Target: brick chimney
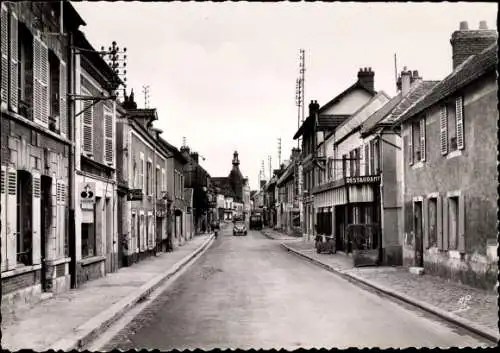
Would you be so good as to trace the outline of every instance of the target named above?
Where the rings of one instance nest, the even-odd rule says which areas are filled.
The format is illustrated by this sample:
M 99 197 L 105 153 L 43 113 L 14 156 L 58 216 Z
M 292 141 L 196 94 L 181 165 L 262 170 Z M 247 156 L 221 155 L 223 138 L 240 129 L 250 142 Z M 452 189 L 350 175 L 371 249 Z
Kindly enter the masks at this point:
M 470 56 L 478 54 L 497 41 L 498 35 L 497 31 L 488 29 L 486 21 L 480 21 L 478 29 L 469 29 L 468 21 L 462 21 L 459 26 L 459 30 L 454 32 L 451 37 L 450 42 L 452 46 L 452 52 L 453 70 L 462 63 Z
M 194 152 L 190 154 L 191 159 L 197 164 L 199 163 L 199 154 L 196 152 Z
M 261 180 L 260 183 L 260 189 L 263 189 L 266 184 L 266 180 Z
M 400 92 L 401 92 L 402 96 L 406 96 L 414 84 L 422 80 L 422 78 L 419 74 L 417 70 L 413 70 L 413 71 L 407 69 L 406 65 L 401 72 L 398 78 L 397 87 Z
M 367 67 L 363 68 L 360 68 L 359 72 L 358 73 L 358 81 L 362 84 L 367 88 L 373 91 L 374 91 L 374 73 L 371 68 L 372 67 L 366 68 Z
M 300 158 L 301 150 L 298 148 L 292 148 L 291 159 L 293 161 L 299 160 Z

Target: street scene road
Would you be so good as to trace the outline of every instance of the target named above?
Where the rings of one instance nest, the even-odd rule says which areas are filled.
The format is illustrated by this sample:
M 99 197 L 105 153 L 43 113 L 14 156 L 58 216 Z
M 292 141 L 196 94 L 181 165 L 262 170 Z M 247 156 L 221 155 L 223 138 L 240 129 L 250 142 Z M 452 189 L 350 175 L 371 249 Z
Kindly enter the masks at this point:
M 249 231 L 247 236 L 233 236 L 230 227 L 226 227 L 208 251 L 199 258 L 190 268 L 117 334 L 98 350 L 125 349 L 192 349 L 233 348 L 251 349 L 333 347 L 467 347 L 487 346 L 480 339 L 428 315 L 359 287 L 337 276 L 285 252 L 277 242 L 268 239 L 259 232 Z

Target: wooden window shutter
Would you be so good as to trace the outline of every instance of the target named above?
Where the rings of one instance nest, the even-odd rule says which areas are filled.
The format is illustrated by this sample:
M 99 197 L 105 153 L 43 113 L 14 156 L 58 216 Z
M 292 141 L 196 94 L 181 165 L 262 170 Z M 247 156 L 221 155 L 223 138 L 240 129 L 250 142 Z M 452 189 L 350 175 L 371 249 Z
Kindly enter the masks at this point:
M 437 246 L 439 250 L 443 250 L 443 218 L 442 199 L 440 195 L 438 195 L 436 202 L 437 211 L 436 209 L 437 216 L 437 225 L 436 223 L 437 231 Z
M 6 6 L 3 2 L 1 5 L 1 23 L 0 21 L 1 29 L 1 91 L 0 96 L 2 105 L 7 106 L 8 102 L 8 96 L 9 78 L 8 71 L 9 73 L 8 43 L 9 39 L 8 32 L 8 26 L 9 20 L 8 11 Z
M 58 249 L 59 256 L 64 256 L 65 246 L 64 241 L 66 233 L 66 229 L 65 225 L 66 225 L 65 219 L 66 213 L 66 186 L 64 180 L 60 180 L 59 184 L 60 186 L 60 199 L 59 204 L 57 208 L 58 216 L 59 217 L 57 226 L 58 232 L 57 231 L 58 236 L 57 240 L 59 244 Z
M 40 40 L 40 71 L 41 93 L 40 95 L 41 119 L 48 127 L 49 115 L 49 104 L 50 100 L 49 95 L 49 74 L 50 70 L 49 68 L 48 49 L 45 43 Z
M 458 205 L 459 210 L 458 211 L 458 249 L 461 253 L 465 253 L 465 199 L 465 195 L 460 195 Z
M 67 137 L 68 124 L 67 113 L 67 71 L 65 62 L 60 61 L 60 71 L 59 69 L 60 74 L 59 79 L 60 79 L 59 86 L 60 91 L 59 94 L 59 109 L 60 133 L 62 137 Z
M 423 241 L 424 249 L 428 249 L 429 247 L 429 204 L 428 199 L 424 197 L 422 204 L 422 223 L 423 237 Z
M 41 200 L 41 177 L 40 173 L 34 171 L 32 175 L 32 240 L 32 260 L 34 265 L 41 263 L 40 253 L 41 239 L 41 214 L 40 210 Z
M 113 143 L 113 114 L 111 109 L 106 105 L 104 105 L 104 136 L 105 142 L 104 140 L 105 145 L 104 152 L 104 159 L 107 164 L 112 165 L 114 161 L 113 158 L 114 154 Z
M 7 187 L 7 172 L 6 167 L 2 165 L 0 173 L 0 214 L 1 230 L 0 228 L 1 236 L 1 272 L 5 271 L 7 268 L 7 235 L 7 221 L 6 217 L 7 203 L 6 191 Z
M 440 144 L 441 154 L 445 156 L 448 152 L 448 114 L 447 107 L 448 106 L 444 105 L 441 107 L 440 116 Z
M 370 167 L 369 160 L 369 146 L 370 145 L 366 144 L 364 146 L 364 157 L 363 161 L 364 163 L 365 175 L 370 175 L 370 170 L 369 165 Z
M 449 205 L 448 198 L 444 196 L 443 201 L 443 230 L 442 235 L 443 233 L 442 242 L 442 246 L 443 250 L 448 250 L 449 246 Z
M 413 165 L 413 158 L 414 154 L 413 147 L 413 123 L 410 122 L 410 133 L 408 141 L 408 156 L 409 164 L 412 165 Z
M 425 115 L 420 121 L 420 147 L 421 157 L 421 161 L 425 161 L 426 159 L 426 122 Z
M 91 100 L 83 100 L 82 109 L 84 110 L 83 114 L 82 123 L 82 140 L 83 152 L 92 156 L 93 152 L 93 129 L 94 111 Z M 86 90 L 82 89 L 82 94 L 86 96 L 90 96 L 90 92 Z
M 456 98 L 456 124 L 457 148 L 460 149 L 464 149 L 464 128 L 463 123 L 464 125 L 463 118 L 463 96 L 462 98 L 461 96 Z
M 16 254 L 17 252 L 17 233 L 18 235 L 17 224 L 17 170 L 13 168 L 9 168 L 7 171 L 7 205 L 13 205 L 5 210 L 7 222 L 6 227 L 7 242 L 6 247 L 7 256 L 6 257 L 7 262 L 6 264 L 7 270 L 14 269 L 17 264 Z
M 164 191 L 166 191 L 166 173 L 164 168 L 163 167 L 161 172 L 162 174 L 162 186 L 161 190 Z
M 18 104 L 19 100 L 18 93 L 18 80 L 19 76 L 18 69 L 18 45 L 19 41 L 18 32 L 18 23 L 17 16 L 13 13 L 11 13 L 10 20 L 10 76 L 9 99 L 9 103 L 11 111 L 18 112 Z

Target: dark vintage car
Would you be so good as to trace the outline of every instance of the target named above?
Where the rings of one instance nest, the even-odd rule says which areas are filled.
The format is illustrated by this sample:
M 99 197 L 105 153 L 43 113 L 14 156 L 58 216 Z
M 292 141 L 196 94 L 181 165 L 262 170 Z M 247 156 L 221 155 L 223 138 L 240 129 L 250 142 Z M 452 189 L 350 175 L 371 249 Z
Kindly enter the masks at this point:
M 235 222 L 234 223 L 233 230 L 233 234 L 234 236 L 239 235 L 247 235 L 247 229 L 244 221 L 237 221 Z
M 262 230 L 263 226 L 263 222 L 262 217 L 261 215 L 252 215 L 250 218 L 250 226 L 249 224 L 250 229 Z

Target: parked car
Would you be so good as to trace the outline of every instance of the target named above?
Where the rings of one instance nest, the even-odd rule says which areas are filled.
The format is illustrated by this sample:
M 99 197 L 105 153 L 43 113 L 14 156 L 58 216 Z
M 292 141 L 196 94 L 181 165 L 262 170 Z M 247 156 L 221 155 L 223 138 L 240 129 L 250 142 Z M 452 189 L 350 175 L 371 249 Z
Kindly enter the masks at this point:
M 237 221 L 234 223 L 233 230 L 233 234 L 234 236 L 239 235 L 247 235 L 247 229 L 244 221 Z
M 263 223 L 262 216 L 258 214 L 255 214 L 250 217 L 250 229 L 262 230 L 263 226 Z

